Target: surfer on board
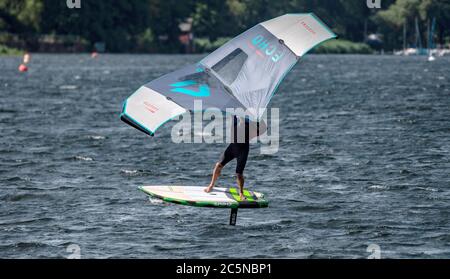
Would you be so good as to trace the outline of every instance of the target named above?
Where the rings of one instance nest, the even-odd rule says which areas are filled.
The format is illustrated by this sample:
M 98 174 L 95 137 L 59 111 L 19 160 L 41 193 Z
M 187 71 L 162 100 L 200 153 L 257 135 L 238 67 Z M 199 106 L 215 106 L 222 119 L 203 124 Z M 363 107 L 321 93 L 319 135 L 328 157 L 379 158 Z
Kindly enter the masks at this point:
M 206 194 L 212 191 L 216 182 L 219 177 L 224 166 L 235 158 L 237 162 L 236 171 L 236 176 L 239 189 L 240 199 L 241 201 L 245 200 L 244 193 L 244 178 L 243 174 L 246 164 L 249 152 L 250 145 L 250 141 L 254 138 L 265 133 L 267 129 L 267 124 L 263 121 L 257 122 L 253 122 L 243 118 L 239 118 L 239 121 L 235 115 L 233 118 L 233 127 L 231 134 L 232 141 L 221 156 L 220 161 L 216 163 L 210 184 L 205 190 Z

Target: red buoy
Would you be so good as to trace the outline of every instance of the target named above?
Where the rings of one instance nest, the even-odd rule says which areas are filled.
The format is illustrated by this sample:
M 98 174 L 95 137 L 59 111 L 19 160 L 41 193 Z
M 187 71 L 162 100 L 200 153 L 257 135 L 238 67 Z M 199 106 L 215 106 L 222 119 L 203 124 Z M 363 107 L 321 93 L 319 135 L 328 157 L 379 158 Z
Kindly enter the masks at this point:
M 27 72 L 28 71 L 28 67 L 24 64 L 21 64 L 18 69 L 19 69 L 20 72 Z
M 97 58 L 98 56 L 98 52 L 95 51 L 91 53 L 91 58 Z

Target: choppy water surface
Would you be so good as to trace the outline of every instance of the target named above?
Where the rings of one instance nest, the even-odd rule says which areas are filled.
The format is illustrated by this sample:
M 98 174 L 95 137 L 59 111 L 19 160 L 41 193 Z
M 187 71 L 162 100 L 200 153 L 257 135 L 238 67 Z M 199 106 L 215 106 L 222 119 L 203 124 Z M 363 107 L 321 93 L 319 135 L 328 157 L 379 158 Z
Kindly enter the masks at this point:
M 34 55 L 29 74 L 17 74 L 18 58 L 0 58 L 0 258 L 47 258 L 68 256 L 66 249 L 71 244 L 79 244 L 83 258 L 183 258 L 187 257 L 326 258 L 367 258 L 369 254 L 366 249 L 371 243 L 380 246 L 382 257 L 421 258 L 450 258 L 450 74 L 450 58 L 440 58 L 432 64 L 419 57 L 357 56 L 308 56 L 292 71 L 271 104 L 281 109 L 281 139 L 279 152 L 273 155 L 260 155 L 257 145 L 252 150 L 246 171 L 247 180 L 251 189 L 266 193 L 272 203 L 269 209 L 240 210 L 237 227 L 227 226 L 228 210 L 194 208 L 151 202 L 136 186 L 164 184 L 207 185 L 213 164 L 227 145 L 223 144 L 171 144 L 170 139 L 171 124 L 162 127 L 153 139 L 121 122 L 118 118 L 123 100 L 142 84 L 179 67 L 200 60 L 200 56 L 154 56 L 104 55 L 94 60 L 85 55 Z M 233 185 L 234 164 L 225 169 L 221 186 Z

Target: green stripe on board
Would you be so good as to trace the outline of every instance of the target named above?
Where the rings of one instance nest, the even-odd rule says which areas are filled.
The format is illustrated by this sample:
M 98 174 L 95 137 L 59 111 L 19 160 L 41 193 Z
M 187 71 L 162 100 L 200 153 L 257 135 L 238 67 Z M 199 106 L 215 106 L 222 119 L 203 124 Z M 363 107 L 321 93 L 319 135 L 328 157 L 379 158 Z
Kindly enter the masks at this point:
M 244 195 L 247 199 L 248 201 L 252 202 L 254 201 L 253 197 L 249 191 L 248 190 L 244 190 Z
M 230 193 L 232 194 L 233 198 L 237 200 L 237 201 L 241 201 L 240 198 L 240 196 L 236 188 L 230 188 Z M 248 190 L 244 190 L 244 195 L 247 199 L 247 201 L 252 202 L 256 201 L 255 200 L 252 195 Z
M 230 192 L 235 200 L 237 201 L 241 201 L 238 193 L 236 189 L 234 188 L 230 188 Z

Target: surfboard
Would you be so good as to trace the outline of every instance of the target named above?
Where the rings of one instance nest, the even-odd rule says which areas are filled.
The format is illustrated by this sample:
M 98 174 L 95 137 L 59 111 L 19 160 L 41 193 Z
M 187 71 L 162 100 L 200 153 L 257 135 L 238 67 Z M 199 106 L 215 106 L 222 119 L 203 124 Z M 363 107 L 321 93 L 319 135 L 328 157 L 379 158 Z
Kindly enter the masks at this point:
M 269 202 L 265 199 L 264 194 L 256 192 L 245 190 L 244 193 L 246 200 L 242 201 L 239 197 L 239 192 L 237 188 L 214 188 L 212 192 L 208 193 L 204 192 L 205 187 L 191 186 L 144 186 L 138 188 L 143 192 L 152 197 L 160 199 L 166 202 L 184 205 L 188 206 L 203 207 L 228 208 L 264 208 L 268 207 Z

